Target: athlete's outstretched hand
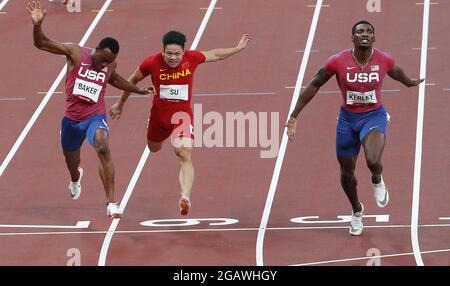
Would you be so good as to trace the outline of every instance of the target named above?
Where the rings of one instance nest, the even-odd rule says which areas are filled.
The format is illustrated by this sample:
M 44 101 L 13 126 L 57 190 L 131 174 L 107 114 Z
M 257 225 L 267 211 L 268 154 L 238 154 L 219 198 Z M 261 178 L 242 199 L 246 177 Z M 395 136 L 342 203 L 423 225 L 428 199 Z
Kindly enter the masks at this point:
M 111 107 L 109 111 L 109 114 L 112 119 L 120 119 L 121 114 L 122 112 L 123 106 L 124 105 L 117 102 L 112 106 Z
M 153 85 L 149 86 L 147 86 L 140 90 L 142 91 L 138 93 L 140 94 L 148 94 L 155 95 L 155 87 L 154 89 Z
M 424 78 L 422 79 L 414 79 L 416 78 L 409 80 L 411 81 L 411 85 L 410 86 L 412 87 L 417 86 L 425 80 Z
M 244 34 L 238 44 L 237 47 L 240 50 L 244 49 L 248 46 L 247 45 L 251 39 L 251 36 L 248 34 Z
M 28 3 L 26 7 L 30 14 L 34 25 L 40 25 L 44 19 L 46 14 L 46 10 L 43 10 L 39 1 L 33 1 L 30 3 Z
M 295 137 L 296 127 L 297 123 L 297 119 L 293 117 L 290 117 L 288 121 L 285 126 L 286 128 L 287 126 L 287 135 L 290 141 L 292 142 Z
M 136 93 L 142 95 L 146 95 L 150 94 L 150 91 L 146 89 L 140 89 L 136 91 Z

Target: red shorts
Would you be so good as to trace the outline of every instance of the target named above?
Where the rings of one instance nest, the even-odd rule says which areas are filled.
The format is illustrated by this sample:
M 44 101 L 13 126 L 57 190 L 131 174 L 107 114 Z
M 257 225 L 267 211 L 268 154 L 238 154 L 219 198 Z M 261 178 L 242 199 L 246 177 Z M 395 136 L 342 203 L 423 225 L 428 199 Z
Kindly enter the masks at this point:
M 154 142 L 161 142 L 168 138 L 173 132 L 175 136 L 182 137 L 186 137 L 194 139 L 193 126 L 193 114 L 190 106 L 182 109 L 173 109 L 165 107 L 159 107 L 153 106 L 150 115 L 147 133 L 147 140 Z

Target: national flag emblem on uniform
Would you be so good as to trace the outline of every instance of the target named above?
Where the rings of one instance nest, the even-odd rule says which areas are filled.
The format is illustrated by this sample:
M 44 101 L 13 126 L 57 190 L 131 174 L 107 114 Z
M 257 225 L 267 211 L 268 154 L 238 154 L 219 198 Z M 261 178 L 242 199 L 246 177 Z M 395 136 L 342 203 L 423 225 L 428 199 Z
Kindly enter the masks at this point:
M 373 65 L 375 66 L 371 66 L 371 71 L 379 71 L 379 66 L 377 65 Z

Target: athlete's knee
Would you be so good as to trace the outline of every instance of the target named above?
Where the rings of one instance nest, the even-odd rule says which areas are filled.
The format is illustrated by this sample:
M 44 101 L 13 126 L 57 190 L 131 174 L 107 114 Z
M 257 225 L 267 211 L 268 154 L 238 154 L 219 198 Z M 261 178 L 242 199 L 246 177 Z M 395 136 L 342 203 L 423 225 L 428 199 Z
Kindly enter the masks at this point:
M 369 156 L 366 158 L 366 162 L 368 167 L 371 171 L 375 171 L 381 169 L 382 167 L 382 165 L 379 159 L 374 156 Z
M 75 154 L 72 152 L 67 152 L 62 153 L 64 154 L 66 164 L 70 166 L 73 165 L 78 165 L 80 162 L 80 156 Z
M 179 148 L 175 149 L 176 156 L 178 157 L 179 161 L 183 163 L 183 162 L 187 162 L 191 160 L 192 148 L 190 147 L 181 147 L 183 148 Z
M 65 156 L 65 158 L 66 164 L 70 166 L 75 165 L 79 165 L 80 161 L 80 160 L 79 156 L 78 158 Z
M 98 142 L 100 143 L 96 143 L 94 146 L 97 153 L 97 154 L 102 155 L 107 155 L 111 152 L 110 151 L 108 144 L 105 142 Z
M 341 179 L 346 180 L 351 180 L 355 178 L 354 169 L 355 168 L 347 168 L 341 167 L 340 169 Z

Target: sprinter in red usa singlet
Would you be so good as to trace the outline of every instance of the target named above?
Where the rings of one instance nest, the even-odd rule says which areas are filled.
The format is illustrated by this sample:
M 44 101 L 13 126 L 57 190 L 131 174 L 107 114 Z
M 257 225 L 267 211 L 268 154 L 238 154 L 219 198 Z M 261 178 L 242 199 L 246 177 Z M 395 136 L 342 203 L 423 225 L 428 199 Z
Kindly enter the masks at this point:
M 191 155 L 193 147 L 193 115 L 191 107 L 191 103 L 193 84 L 193 77 L 198 65 L 207 62 L 213 62 L 224 59 L 245 49 L 250 39 L 250 35 L 244 34 L 236 47 L 206 51 L 184 50 L 186 39 L 185 35 L 177 31 L 169 31 L 163 37 L 163 51 L 146 58 L 128 80 L 134 85 L 150 75 L 154 88 L 154 97 L 148 126 L 147 137 L 148 146 L 151 152 L 156 152 L 161 149 L 164 140 L 174 133 L 173 147 L 180 163 L 180 170 L 179 181 L 181 189 L 181 197 L 179 203 L 181 215 L 187 215 L 191 205 L 190 196 L 194 178 L 194 170 L 191 159 Z M 120 118 L 123 106 L 129 95 L 129 92 L 124 92 L 119 100 L 111 107 L 110 114 L 112 118 Z
M 65 114 L 62 120 L 61 129 L 61 143 L 67 167 L 70 173 L 69 194 L 72 199 L 78 199 L 81 193 L 81 179 L 83 175 L 83 170 L 80 166 L 80 152 L 82 143 L 86 137 L 95 150 L 100 160 L 99 171 L 107 199 L 107 215 L 113 218 L 121 217 L 121 211 L 114 201 L 114 166 L 111 156 L 108 141 L 108 134 L 109 130 L 106 121 L 106 109 L 104 99 L 106 87 L 108 83 L 119 89 L 142 94 L 148 94 L 148 90 L 142 90 L 131 84 L 123 78 L 115 71 L 117 64 L 116 60 L 119 50 L 119 43 L 114 39 L 109 37 L 102 39 L 96 49 L 85 48 L 74 44 L 56 42 L 46 37 L 42 30 L 41 25 L 47 12 L 41 8 L 41 3 L 37 2 L 28 3 L 27 9 L 30 13 L 34 27 L 33 33 L 34 43 L 37 48 L 54 54 L 65 55 L 67 59 L 66 92 Z
M 375 40 L 375 31 L 373 25 L 366 21 L 359 21 L 352 27 L 352 37 L 354 48 L 350 50 L 345 50 L 331 57 L 302 92 L 286 125 L 289 139 L 294 139 L 297 121 L 297 117 L 306 105 L 316 94 L 322 85 L 335 75 L 341 92 L 342 102 L 337 125 L 336 148 L 337 157 L 340 165 L 342 187 L 352 206 L 352 217 L 349 231 L 351 235 L 361 235 L 363 228 L 362 220 L 364 208 L 357 195 L 357 182 L 354 172 L 357 158 L 361 145 L 363 146 L 367 165 L 372 175 L 372 181 L 375 199 L 378 207 L 385 207 L 389 200 L 389 193 L 383 180 L 381 158 L 384 147 L 389 116 L 382 102 L 381 91 L 382 83 L 386 74 L 408 87 L 418 86 L 425 79 L 414 79 L 406 76 L 402 68 L 396 64 L 392 56 L 372 47 Z

